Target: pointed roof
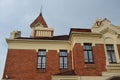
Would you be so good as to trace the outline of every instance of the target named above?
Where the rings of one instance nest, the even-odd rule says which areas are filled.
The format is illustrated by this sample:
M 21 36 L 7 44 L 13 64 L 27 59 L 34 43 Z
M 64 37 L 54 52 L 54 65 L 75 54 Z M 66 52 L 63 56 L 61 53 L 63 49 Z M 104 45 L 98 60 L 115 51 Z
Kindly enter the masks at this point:
M 42 11 L 37 18 L 31 23 L 30 27 L 33 27 L 37 25 L 35 24 L 41 23 L 46 29 L 48 27 L 42 15 Z

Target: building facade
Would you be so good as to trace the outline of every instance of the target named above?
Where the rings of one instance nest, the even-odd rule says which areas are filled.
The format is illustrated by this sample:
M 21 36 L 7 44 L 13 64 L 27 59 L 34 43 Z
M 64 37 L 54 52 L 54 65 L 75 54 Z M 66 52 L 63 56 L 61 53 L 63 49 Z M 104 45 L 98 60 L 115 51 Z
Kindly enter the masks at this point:
M 49 28 L 44 19 L 41 13 L 30 26 L 31 28 L 31 33 L 30 37 L 21 37 L 21 32 L 19 31 L 15 31 L 11 32 L 10 37 L 11 38 L 6 39 L 8 46 L 8 50 L 5 67 L 3 76 L 3 80 L 5 79 L 12 80 L 115 80 L 120 80 L 120 26 L 116 26 L 111 24 L 111 22 L 107 19 L 106 18 L 102 20 L 101 19 L 97 19 L 93 25 L 91 29 L 89 29 L 71 28 L 70 31 L 69 35 L 63 35 L 55 36 L 53 35 L 54 31 L 53 28 Z

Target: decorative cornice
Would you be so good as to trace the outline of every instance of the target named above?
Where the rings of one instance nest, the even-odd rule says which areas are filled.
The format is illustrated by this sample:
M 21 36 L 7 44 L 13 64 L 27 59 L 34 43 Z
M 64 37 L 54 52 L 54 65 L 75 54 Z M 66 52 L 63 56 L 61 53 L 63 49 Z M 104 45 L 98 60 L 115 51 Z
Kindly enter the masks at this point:
M 108 27 L 100 31 L 100 33 L 104 34 L 108 32 L 110 32 L 112 34 L 116 34 L 118 33 L 114 30 Z

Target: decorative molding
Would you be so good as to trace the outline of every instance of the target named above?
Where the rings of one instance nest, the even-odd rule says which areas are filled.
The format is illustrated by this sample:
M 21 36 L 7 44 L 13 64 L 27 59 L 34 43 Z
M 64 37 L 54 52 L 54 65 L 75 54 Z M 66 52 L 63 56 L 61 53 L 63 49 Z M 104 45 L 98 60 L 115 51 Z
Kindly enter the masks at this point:
M 104 34 L 108 32 L 112 33 L 110 34 L 115 34 L 116 36 L 117 32 L 115 30 L 111 29 L 108 27 L 100 31 L 100 33 Z

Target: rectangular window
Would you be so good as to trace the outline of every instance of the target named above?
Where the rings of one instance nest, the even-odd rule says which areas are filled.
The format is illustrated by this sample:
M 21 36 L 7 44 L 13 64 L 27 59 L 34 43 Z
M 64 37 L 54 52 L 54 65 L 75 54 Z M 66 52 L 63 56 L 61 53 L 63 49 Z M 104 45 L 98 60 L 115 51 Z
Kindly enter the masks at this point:
M 38 53 L 38 59 L 37 68 L 40 69 L 45 69 L 46 67 L 46 50 L 39 50 Z
M 67 55 L 68 57 L 67 52 L 67 50 L 60 50 L 59 57 L 60 65 L 60 69 L 67 69 L 68 67 L 68 62 Z
M 93 57 L 92 48 L 91 44 L 84 44 L 84 59 L 85 63 L 94 63 Z
M 106 44 L 107 57 L 110 64 L 111 63 L 116 63 L 116 59 L 114 50 L 114 46 L 111 44 Z

